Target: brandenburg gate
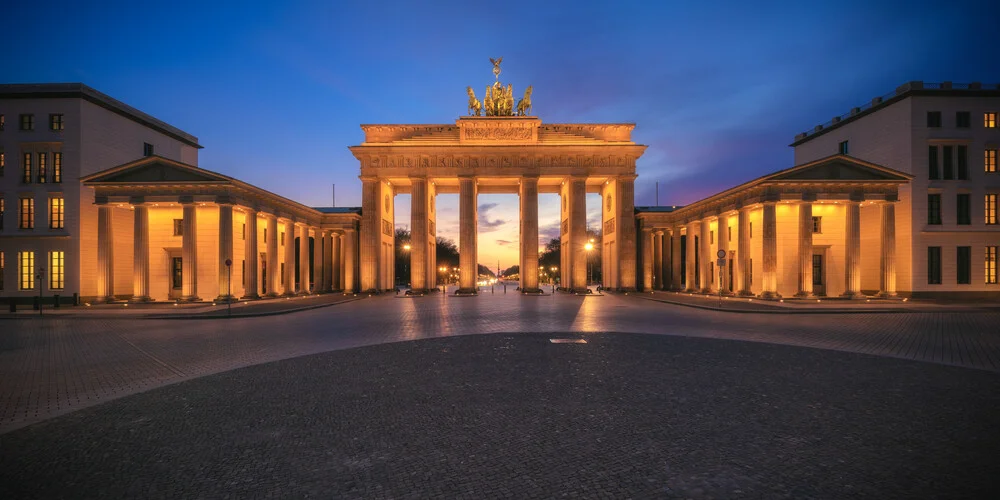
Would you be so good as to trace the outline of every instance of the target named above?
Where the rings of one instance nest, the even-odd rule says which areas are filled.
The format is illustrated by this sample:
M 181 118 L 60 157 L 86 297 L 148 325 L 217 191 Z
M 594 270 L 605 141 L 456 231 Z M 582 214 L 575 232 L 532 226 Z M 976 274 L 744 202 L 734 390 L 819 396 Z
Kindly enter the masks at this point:
M 349 148 L 360 163 L 362 187 L 362 215 L 360 232 L 360 287 L 362 291 L 386 290 L 394 287 L 394 196 L 403 193 L 411 194 L 411 284 L 413 293 L 422 293 L 437 285 L 436 240 L 436 195 L 444 193 L 459 193 L 460 295 L 477 293 L 477 195 L 481 193 L 518 193 L 520 200 L 520 271 L 522 293 L 540 293 L 538 281 L 538 193 L 559 193 L 561 200 L 561 283 L 573 291 L 586 292 L 586 193 L 600 193 L 601 199 L 605 287 L 627 291 L 636 288 L 636 227 L 634 211 L 634 186 L 636 162 L 647 148 L 630 140 L 634 124 L 545 124 L 531 113 L 530 86 L 515 107 L 512 86 L 499 82 L 500 59 L 493 59 L 495 82 L 488 87 L 482 103 L 468 87 L 469 115 L 461 117 L 453 124 L 413 125 L 363 125 L 364 143 Z

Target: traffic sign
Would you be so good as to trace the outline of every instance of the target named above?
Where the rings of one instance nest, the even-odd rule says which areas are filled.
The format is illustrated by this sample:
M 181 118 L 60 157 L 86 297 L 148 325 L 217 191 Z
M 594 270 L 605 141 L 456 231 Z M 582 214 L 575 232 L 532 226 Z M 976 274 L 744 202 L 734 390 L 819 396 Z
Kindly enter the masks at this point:
M 725 266 L 726 264 L 727 259 L 725 258 L 720 258 L 718 259 L 717 260 L 717 266 Z
M 724 250 L 721 249 L 717 251 L 717 257 L 721 259 L 724 259 L 726 256 L 727 252 Z
M 227 258 L 225 262 L 225 264 L 227 267 L 232 265 L 232 260 L 228 258 Z

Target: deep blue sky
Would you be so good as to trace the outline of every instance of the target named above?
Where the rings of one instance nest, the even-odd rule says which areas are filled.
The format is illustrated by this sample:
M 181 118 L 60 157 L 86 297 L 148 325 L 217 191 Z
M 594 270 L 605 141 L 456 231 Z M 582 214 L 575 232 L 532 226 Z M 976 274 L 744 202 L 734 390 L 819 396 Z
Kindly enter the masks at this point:
M 545 122 L 636 122 L 635 140 L 650 147 L 638 166 L 637 204 L 653 204 L 655 180 L 660 182 L 660 203 L 681 205 L 766 173 L 792 165 L 792 136 L 910 80 L 1000 82 L 1000 9 L 987 2 L 712 2 L 708 1 L 432 2 L 276 2 L 272 5 L 237 2 L 208 6 L 202 2 L 176 1 L 153 6 L 140 2 L 73 3 L 14 1 L 4 6 L 5 49 L 0 64 L 0 82 L 81 81 L 197 136 L 203 145 L 200 166 L 234 176 L 310 205 L 329 205 L 331 183 L 338 185 L 338 205 L 360 205 L 358 164 L 346 148 L 363 140 L 359 123 L 451 123 L 466 110 L 465 86 L 482 89 L 492 80 L 488 57 L 504 56 L 502 81 L 513 83 L 516 94 L 534 84 L 534 112 Z M 513 215 L 516 236 L 516 198 L 506 199 L 492 213 Z

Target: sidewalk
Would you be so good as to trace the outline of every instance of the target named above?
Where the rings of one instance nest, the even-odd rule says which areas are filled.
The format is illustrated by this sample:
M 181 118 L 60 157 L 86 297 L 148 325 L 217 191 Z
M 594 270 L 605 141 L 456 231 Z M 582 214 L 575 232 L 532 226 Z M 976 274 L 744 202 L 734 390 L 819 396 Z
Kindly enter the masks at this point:
M 870 298 L 858 299 L 826 298 L 801 299 L 797 298 L 786 298 L 771 300 L 749 297 L 722 296 L 693 293 L 655 291 L 629 293 L 642 299 L 722 312 L 747 313 L 796 314 L 843 313 L 897 313 L 958 312 L 1000 310 L 1000 304 L 987 302 L 967 303 L 944 302 L 924 299 L 915 300 Z
M 0 319 L 60 318 L 113 319 L 133 318 L 138 319 L 207 319 L 231 317 L 247 317 L 277 315 L 330 306 L 361 299 L 368 295 L 332 293 L 302 296 L 271 298 L 264 298 L 257 300 L 242 300 L 231 304 L 231 312 L 226 303 L 207 301 L 190 303 L 168 302 L 133 303 L 124 302 L 76 306 L 64 305 L 57 309 L 50 305 L 45 307 L 40 315 L 38 311 L 25 306 L 14 313 L 7 311 L 0 312 Z

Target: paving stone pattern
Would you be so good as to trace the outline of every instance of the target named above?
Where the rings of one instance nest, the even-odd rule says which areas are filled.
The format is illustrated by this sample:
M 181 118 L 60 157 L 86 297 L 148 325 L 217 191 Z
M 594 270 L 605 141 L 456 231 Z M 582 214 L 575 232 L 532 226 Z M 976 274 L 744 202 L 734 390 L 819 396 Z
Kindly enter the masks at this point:
M 0 498 L 190 498 L 194 497 L 451 498 L 997 498 L 999 483 L 1000 373 L 851 353 L 770 344 L 642 334 L 531 334 L 525 333 L 450 337 L 341 350 L 259 365 L 175 384 L 56 418 L 0 436 Z M 584 336 L 588 344 L 550 344 L 552 337 Z M 329 335 L 344 331 L 332 322 L 314 328 Z

